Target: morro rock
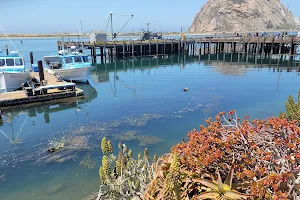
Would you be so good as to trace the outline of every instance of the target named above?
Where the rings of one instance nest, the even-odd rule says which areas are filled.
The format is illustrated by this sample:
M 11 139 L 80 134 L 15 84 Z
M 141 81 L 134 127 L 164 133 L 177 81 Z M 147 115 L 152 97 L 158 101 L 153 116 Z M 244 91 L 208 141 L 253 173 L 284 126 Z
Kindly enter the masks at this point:
M 300 26 L 300 21 L 278 0 L 208 0 L 208 2 L 204 5 L 196 16 L 192 25 L 187 32 L 193 33 L 210 32 L 237 32 L 260 31 L 287 30 L 297 30 Z

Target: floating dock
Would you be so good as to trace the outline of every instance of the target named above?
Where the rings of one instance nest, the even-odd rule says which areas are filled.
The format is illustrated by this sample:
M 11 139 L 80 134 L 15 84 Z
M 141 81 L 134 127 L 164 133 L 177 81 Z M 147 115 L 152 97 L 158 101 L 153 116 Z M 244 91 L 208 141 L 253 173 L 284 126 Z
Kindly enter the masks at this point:
M 146 40 L 147 41 L 139 40 L 132 40 L 114 41 L 93 43 L 67 42 L 57 41 L 57 46 L 59 50 L 64 48 L 66 49 L 71 46 L 76 46 L 80 48 L 84 45 L 84 49 L 89 49 L 91 53 L 90 54 L 93 62 L 96 62 L 96 57 L 100 55 L 101 61 L 105 61 L 107 57 L 118 57 L 116 58 L 134 57 L 152 55 L 162 55 L 185 52 L 192 55 L 199 54 L 209 54 L 211 51 L 223 53 L 254 53 L 273 56 L 274 54 L 294 56 L 297 54 L 296 50 L 300 43 L 300 37 L 289 36 L 281 37 L 276 37 L 270 36 L 260 37 L 206 37 L 198 38 L 176 39 Z
M 40 85 L 34 88 L 28 87 L 23 88 L 23 90 L 8 92 L 0 94 L 0 108 L 3 107 L 12 106 L 31 103 L 58 99 L 70 97 L 82 96 L 84 91 L 76 87 L 75 83 L 69 83 L 64 81 L 58 82 L 55 76 L 44 71 L 44 77 L 47 83 L 46 85 Z M 30 79 L 34 80 L 40 83 L 39 78 L 39 73 L 35 72 L 31 72 Z

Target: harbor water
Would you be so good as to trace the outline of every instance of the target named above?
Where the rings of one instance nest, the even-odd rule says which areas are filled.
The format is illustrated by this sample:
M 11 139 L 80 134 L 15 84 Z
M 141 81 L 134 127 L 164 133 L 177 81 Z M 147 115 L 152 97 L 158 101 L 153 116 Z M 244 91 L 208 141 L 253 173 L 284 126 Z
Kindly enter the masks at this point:
M 300 65 L 298 59 L 294 62 L 280 61 L 278 66 L 277 60 L 261 60 L 251 57 L 237 61 L 237 56 L 232 54 L 225 55 L 195 56 L 183 55 L 155 56 L 140 58 L 129 58 L 121 60 L 109 60 L 105 63 L 98 64 L 89 77 L 89 84 L 78 84 L 84 90 L 85 96 L 81 98 L 60 100 L 44 103 L 27 105 L 4 109 L 3 121 L 0 125 L 0 199 L 11 200 L 21 199 L 26 200 L 40 199 L 45 200 L 61 199 L 68 200 L 81 199 L 98 190 L 100 183 L 98 172 L 102 155 L 100 148 L 100 143 L 103 136 L 111 140 L 116 150 L 119 142 L 123 142 L 132 150 L 135 157 L 147 147 L 151 155 L 155 154 L 160 155 L 168 152 L 172 146 L 186 138 L 188 131 L 199 128 L 206 118 L 213 117 L 221 111 L 227 111 L 235 109 L 240 117 L 249 116 L 253 119 L 262 119 L 272 116 L 276 116 L 285 111 L 285 103 L 289 95 L 297 96 L 300 84 Z M 35 61 L 42 59 L 42 56 L 56 54 L 57 50 L 56 42 L 58 38 L 30 38 L 26 39 L 12 39 L 19 51 L 24 53 L 27 65 L 30 50 L 34 53 Z M 64 144 L 64 148 L 54 154 L 48 154 L 47 149 L 56 144 Z M 9 42 L 0 38 L 0 47 L 2 48 Z M 182 91 L 185 87 L 189 88 L 188 92 Z

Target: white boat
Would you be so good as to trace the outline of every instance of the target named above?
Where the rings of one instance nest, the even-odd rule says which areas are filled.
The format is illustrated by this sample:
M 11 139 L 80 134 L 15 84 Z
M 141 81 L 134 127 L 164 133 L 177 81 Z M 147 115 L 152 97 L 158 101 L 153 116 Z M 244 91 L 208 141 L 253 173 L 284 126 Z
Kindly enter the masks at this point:
M 47 56 L 43 57 L 46 64 L 44 68 L 44 70 L 51 74 L 60 76 L 63 80 L 75 82 L 87 82 L 87 81 L 90 71 L 93 67 L 91 63 L 89 61 L 87 56 L 83 54 L 69 54 L 69 55 Z
M 0 92 L 7 92 L 15 90 L 19 88 L 20 88 L 22 83 L 26 83 L 28 81 L 30 74 L 30 72 L 26 72 L 25 70 L 24 61 L 23 57 L 16 55 L 16 51 L 10 55 L 6 56 L 0 56 Z

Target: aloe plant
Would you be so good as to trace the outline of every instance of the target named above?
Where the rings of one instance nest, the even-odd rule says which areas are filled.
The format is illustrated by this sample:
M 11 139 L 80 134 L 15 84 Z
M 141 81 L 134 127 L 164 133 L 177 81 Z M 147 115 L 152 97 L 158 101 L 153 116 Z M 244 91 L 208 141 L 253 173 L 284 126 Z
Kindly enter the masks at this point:
M 205 192 L 201 192 L 200 195 L 195 196 L 194 199 L 216 199 L 233 200 L 246 199 L 252 197 L 252 195 L 244 194 L 237 191 L 232 188 L 232 181 L 234 172 L 234 168 L 232 166 L 229 173 L 230 174 L 228 174 L 224 183 L 223 182 L 220 175 L 219 171 L 217 169 L 217 180 L 213 180 L 199 179 L 192 179 L 192 182 L 197 183 L 199 183 L 205 187 L 201 187 L 201 189 Z

